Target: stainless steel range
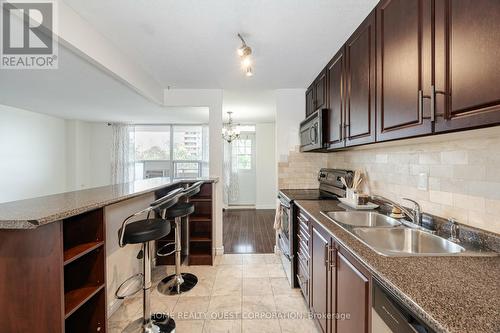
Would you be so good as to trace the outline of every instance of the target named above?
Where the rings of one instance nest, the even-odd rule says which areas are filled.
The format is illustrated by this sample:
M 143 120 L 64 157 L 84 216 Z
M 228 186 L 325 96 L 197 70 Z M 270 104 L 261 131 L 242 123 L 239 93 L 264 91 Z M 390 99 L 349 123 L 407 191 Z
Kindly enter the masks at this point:
M 296 279 L 296 262 L 294 255 L 297 251 L 297 243 L 293 240 L 297 229 L 296 212 L 297 210 L 294 202 L 298 200 L 337 200 L 338 197 L 345 197 L 345 188 L 339 178 L 346 177 L 353 172 L 339 169 L 321 169 L 318 174 L 319 189 L 283 189 L 278 192 L 278 199 L 280 200 L 281 220 L 282 227 L 277 238 L 277 246 L 285 272 L 292 288 L 298 287 L 298 283 Z

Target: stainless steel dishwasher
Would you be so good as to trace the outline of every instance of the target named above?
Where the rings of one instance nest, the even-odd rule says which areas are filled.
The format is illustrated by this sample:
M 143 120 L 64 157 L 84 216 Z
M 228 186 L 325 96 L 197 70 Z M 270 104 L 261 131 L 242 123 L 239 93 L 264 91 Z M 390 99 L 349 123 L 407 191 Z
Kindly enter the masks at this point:
M 380 284 L 380 282 L 373 278 L 372 318 L 372 333 L 436 333 L 397 299 L 398 298 Z

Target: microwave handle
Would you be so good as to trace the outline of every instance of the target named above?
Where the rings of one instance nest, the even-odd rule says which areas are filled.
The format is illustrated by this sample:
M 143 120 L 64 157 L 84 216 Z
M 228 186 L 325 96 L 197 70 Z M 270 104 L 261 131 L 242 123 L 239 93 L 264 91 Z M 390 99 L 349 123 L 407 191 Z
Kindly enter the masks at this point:
M 309 131 L 309 137 L 311 141 L 313 144 L 317 143 L 317 125 L 315 125 L 311 127 Z

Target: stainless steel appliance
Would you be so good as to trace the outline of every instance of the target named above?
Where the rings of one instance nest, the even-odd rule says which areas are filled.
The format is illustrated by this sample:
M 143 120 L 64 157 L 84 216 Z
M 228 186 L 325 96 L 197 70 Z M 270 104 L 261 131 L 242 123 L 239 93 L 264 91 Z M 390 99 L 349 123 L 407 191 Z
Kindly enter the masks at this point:
M 310 151 L 319 150 L 324 148 L 324 144 L 328 138 L 326 130 L 327 126 L 326 123 L 328 119 L 328 109 L 319 109 L 310 115 L 304 120 L 300 124 L 300 151 Z
M 402 303 L 398 298 L 385 288 L 375 279 L 373 279 L 372 319 L 372 332 L 383 333 L 434 333 L 435 331 L 430 328 L 420 319 L 405 306 Z
M 341 177 L 347 177 L 351 171 L 336 169 L 321 169 L 318 174 L 319 189 L 284 189 L 279 191 L 278 198 L 280 202 L 281 218 L 282 227 L 277 237 L 277 248 L 281 258 L 282 263 L 291 287 L 298 287 L 298 282 L 296 279 L 296 273 L 297 261 L 293 254 L 297 252 L 297 246 L 296 233 L 297 229 L 296 212 L 297 209 L 294 202 L 298 200 L 335 200 L 339 197 L 345 197 L 345 189 L 340 180 Z

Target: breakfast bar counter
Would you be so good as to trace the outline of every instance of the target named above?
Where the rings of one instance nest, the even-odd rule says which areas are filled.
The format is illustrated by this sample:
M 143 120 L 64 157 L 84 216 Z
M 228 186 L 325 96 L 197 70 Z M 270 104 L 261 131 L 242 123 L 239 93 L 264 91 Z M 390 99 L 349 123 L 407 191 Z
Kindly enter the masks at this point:
M 25 332 L 56 333 L 61 332 L 82 333 L 107 331 L 107 312 L 120 306 L 120 301 L 113 295 L 119 284 L 140 270 L 140 260 L 134 260 L 140 249 L 140 245 L 132 245 L 122 248 L 118 245 L 118 231 L 125 218 L 147 207 L 155 200 L 163 196 L 171 190 L 202 180 L 201 191 L 195 196 L 186 200 L 192 201 L 195 207 L 194 213 L 186 226 L 192 228 L 192 233 L 187 235 L 188 247 L 188 263 L 212 265 L 214 253 L 214 188 L 217 178 L 183 179 L 155 178 L 101 187 L 0 204 L 0 326 L 3 332 Z M 198 237 L 203 232 L 203 243 L 197 242 L 194 231 Z

